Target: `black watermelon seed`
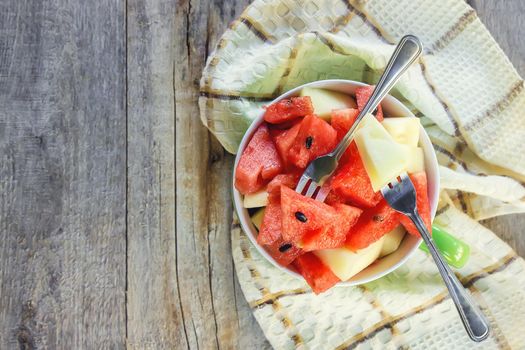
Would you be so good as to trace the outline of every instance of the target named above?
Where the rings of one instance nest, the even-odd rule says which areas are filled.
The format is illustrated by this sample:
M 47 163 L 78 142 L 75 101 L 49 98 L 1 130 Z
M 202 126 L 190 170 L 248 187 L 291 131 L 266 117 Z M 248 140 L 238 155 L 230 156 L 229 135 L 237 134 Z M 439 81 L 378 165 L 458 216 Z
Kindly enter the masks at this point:
M 307 221 L 307 217 L 301 212 L 297 211 L 296 213 L 295 211 L 295 215 L 296 219 L 304 223 Z
M 312 136 L 308 136 L 306 139 L 305 144 L 306 148 L 309 149 L 311 148 L 313 140 Z
M 293 245 L 289 243 L 285 243 L 287 244 L 284 244 L 279 247 L 279 251 L 283 253 L 290 249 L 292 246 Z
M 374 111 L 371 113 L 375 116 L 376 116 L 378 111 L 378 107 L 377 106 L 375 110 L 374 108 Z
M 380 215 L 374 215 L 372 219 L 373 219 L 374 222 L 382 222 L 384 221 L 384 217 Z

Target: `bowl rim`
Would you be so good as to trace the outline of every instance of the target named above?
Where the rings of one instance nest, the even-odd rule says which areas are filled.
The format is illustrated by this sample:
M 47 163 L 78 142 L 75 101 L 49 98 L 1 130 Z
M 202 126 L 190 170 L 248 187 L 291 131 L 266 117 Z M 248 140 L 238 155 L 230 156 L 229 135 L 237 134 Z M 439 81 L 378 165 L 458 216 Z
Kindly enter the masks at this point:
M 251 220 L 246 221 L 245 217 L 240 211 L 248 211 L 244 208 L 242 195 L 235 187 L 235 173 L 241 154 L 255 130 L 263 122 L 264 111 L 260 111 L 262 112 L 253 120 L 243 136 L 236 154 L 232 176 L 232 197 L 234 204 L 234 209 L 238 217 L 241 228 L 255 247 L 259 253 L 275 267 L 293 277 L 303 279 L 300 274 L 287 267 L 285 267 L 276 262 L 266 250 L 257 243 L 255 235 L 256 230 Z M 422 241 L 420 236 L 402 258 L 391 266 L 370 276 L 351 281 L 341 281 L 337 283 L 335 287 L 342 287 L 355 286 L 374 281 L 388 274 L 401 266 L 415 253 Z M 330 89 L 330 85 L 339 85 L 343 84 L 352 85 L 358 87 L 371 85 L 365 83 L 352 80 L 340 79 L 328 79 L 324 80 L 319 80 L 303 84 L 296 87 L 285 92 L 268 103 L 269 105 L 288 97 L 295 96 L 302 89 L 306 87 L 316 87 Z M 431 155 L 429 160 L 434 170 L 435 180 L 432 185 L 435 195 L 430 204 L 431 210 L 431 219 L 433 220 L 436 212 L 440 185 L 439 168 L 435 151 L 430 140 L 422 125 L 420 128 L 420 142 L 432 151 L 425 155 Z M 394 105 L 405 113 L 409 117 L 417 118 L 406 106 L 397 99 L 391 95 L 387 95 L 383 100 Z M 429 170 L 426 166 L 425 173 Z

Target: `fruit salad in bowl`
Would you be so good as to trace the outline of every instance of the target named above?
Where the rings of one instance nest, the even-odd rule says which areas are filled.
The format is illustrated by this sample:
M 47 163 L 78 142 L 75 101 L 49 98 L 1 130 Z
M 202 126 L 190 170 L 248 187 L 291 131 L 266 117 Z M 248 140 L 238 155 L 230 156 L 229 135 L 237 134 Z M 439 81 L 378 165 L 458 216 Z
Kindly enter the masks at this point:
M 373 86 L 346 80 L 326 80 L 303 85 L 284 94 L 267 106 L 264 111 L 252 124 L 243 138 L 236 158 L 233 179 L 234 205 L 243 229 L 262 255 L 279 268 L 297 277 L 305 279 L 315 293 L 320 293 L 334 286 L 362 284 L 381 277 L 402 265 L 421 243 L 419 233 L 409 219 L 391 208 L 382 197 L 379 189 L 404 171 L 408 173 L 416 189 L 418 209 L 430 231 L 437 204 L 439 185 L 437 161 L 431 144 L 419 120 L 395 98 L 387 96 L 373 114 L 367 114 L 361 122 L 352 142 L 341 159 L 336 170 L 323 186 L 329 193 L 324 203 L 295 192 L 295 187 L 304 170 L 312 160 L 333 150 L 350 128 L 373 91 Z

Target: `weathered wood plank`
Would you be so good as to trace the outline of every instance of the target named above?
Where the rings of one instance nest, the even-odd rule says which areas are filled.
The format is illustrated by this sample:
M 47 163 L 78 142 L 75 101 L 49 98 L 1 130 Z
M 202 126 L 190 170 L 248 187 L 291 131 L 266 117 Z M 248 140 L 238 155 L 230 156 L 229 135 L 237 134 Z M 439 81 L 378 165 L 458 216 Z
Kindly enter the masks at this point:
M 0 305 L 0 349 L 93 349 L 125 347 L 125 266 L 126 256 L 125 225 L 126 182 L 125 93 L 125 14 L 124 1 L 75 2 L 58 0 L 52 2 L 5 0 L 0 3 Z
M 259 348 L 267 345 L 256 322 L 244 322 L 251 328 L 241 328 L 239 318 L 254 319 L 244 300 L 236 301 L 236 285 L 231 255 L 230 234 L 231 212 L 230 180 L 233 157 L 224 154 L 223 150 L 202 125 L 198 117 L 198 84 L 207 54 L 211 51 L 228 23 L 241 13 L 248 1 L 231 1 L 210 3 L 203 1 L 180 1 L 175 16 L 188 19 L 176 23 L 175 56 L 176 77 L 175 81 L 176 107 L 177 231 L 178 270 L 185 328 L 191 348 L 239 348 L 248 343 L 250 348 Z
M 233 157 L 225 154 L 219 144 L 210 137 L 198 118 L 198 83 L 208 52 L 212 50 L 229 21 L 240 14 L 247 2 L 212 4 L 202 1 L 154 1 L 129 0 L 128 5 L 128 242 L 128 343 L 131 348 L 267 348 L 268 344 L 253 317 L 236 281 L 231 255 L 230 234 L 231 213 L 230 180 Z M 165 14 L 176 13 L 174 18 Z
M 153 1 L 129 0 L 127 5 L 128 27 L 127 37 L 128 77 L 128 235 L 128 290 L 127 294 L 128 336 L 128 348 L 135 349 L 187 348 L 178 288 L 177 261 L 175 226 L 175 156 L 174 133 L 175 124 L 173 83 L 174 71 L 174 52 L 173 48 L 174 22 L 173 14 L 176 4 L 172 1 Z
M 520 0 L 504 1 L 472 0 L 468 3 L 476 9 L 478 15 L 514 65 L 521 76 L 525 76 L 525 43 L 522 38 L 525 37 L 525 27 L 523 24 L 523 15 L 525 12 L 525 2 Z M 517 214 L 486 220 L 482 222 L 515 249 L 518 254 L 525 257 L 525 241 L 522 237 L 525 224 L 525 215 L 521 214 Z

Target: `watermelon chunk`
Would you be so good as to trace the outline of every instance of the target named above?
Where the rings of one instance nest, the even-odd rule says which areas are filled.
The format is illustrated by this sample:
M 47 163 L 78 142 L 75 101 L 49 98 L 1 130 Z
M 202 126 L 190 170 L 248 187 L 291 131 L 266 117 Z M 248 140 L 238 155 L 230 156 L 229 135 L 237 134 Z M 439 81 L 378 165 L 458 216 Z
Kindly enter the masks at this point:
M 279 201 L 274 201 L 268 203 L 265 210 L 263 220 L 257 238 L 257 242 L 261 245 L 270 245 L 274 243 L 281 238 L 282 229 L 281 228 L 281 206 Z
M 308 115 L 301 121 L 299 130 L 288 152 L 287 160 L 296 166 L 303 169 L 307 166 L 309 162 L 322 155 L 329 153 L 336 145 L 337 132 L 332 127 L 330 124 L 314 115 Z
M 324 202 L 329 205 L 332 206 L 336 204 L 344 204 L 346 203 L 346 199 L 339 195 L 334 191 L 330 191 L 326 198 Z
M 312 253 L 307 253 L 296 258 L 293 265 L 303 277 L 315 294 L 319 294 L 327 290 L 337 284 L 340 280 L 327 266 L 323 264 L 319 258 Z
M 357 104 L 359 111 L 361 111 L 372 94 L 375 87 L 376 86 L 364 86 L 366 87 L 361 87 L 357 88 L 355 92 Z M 378 105 L 377 110 L 374 114 L 378 121 L 383 121 L 383 114 L 381 105 Z
M 337 142 L 340 142 L 349 130 L 354 123 L 359 113 L 358 109 L 349 108 L 345 109 L 332 110 L 331 114 L 331 126 L 336 130 L 337 134 Z
M 283 168 L 283 164 L 269 133 L 267 126 L 263 123 L 254 134 L 242 154 L 236 169 L 235 180 L 235 187 L 243 194 L 252 193 L 261 189 L 268 181 L 281 172 Z
M 280 265 L 287 266 L 298 256 L 304 253 L 300 248 L 289 242 L 284 241 L 282 234 L 282 230 L 281 193 L 281 186 L 285 186 L 294 187 L 298 180 L 299 174 L 279 174 L 269 183 L 267 187 L 269 203 L 266 207 L 260 229 L 257 237 L 257 241 Z
M 345 245 L 346 247 L 354 251 L 365 248 L 399 225 L 402 214 L 398 213 L 388 205 L 386 201 L 383 198 L 376 207 L 364 211 L 355 225 L 350 229 Z
M 287 130 L 291 128 L 297 124 L 302 120 L 301 118 L 298 118 L 290 120 L 277 124 L 268 124 L 272 137 L 276 137 L 274 135 L 279 133 L 279 131 Z
M 310 96 L 305 96 L 301 97 L 293 97 L 289 99 L 284 99 L 275 103 L 274 103 L 267 107 L 264 116 L 265 121 L 269 123 L 275 124 L 280 123 L 300 117 L 302 117 L 313 113 L 314 111 L 312 102 Z
M 306 253 L 301 249 L 290 243 L 284 241 L 282 237 L 271 244 L 263 246 L 267 252 L 271 255 L 276 262 L 283 266 L 287 266 L 291 264 L 298 257 Z
M 278 151 L 285 165 L 288 166 L 287 155 L 289 150 L 294 142 L 294 141 L 298 134 L 299 130 L 301 126 L 299 122 L 291 128 L 286 130 L 284 130 L 277 134 L 274 138 L 275 144 Z
M 303 240 L 327 234 L 332 230 L 332 226 L 331 222 L 335 216 L 335 209 L 325 204 L 306 197 L 284 186 L 281 186 L 281 196 L 282 222 L 283 236 L 286 241 L 293 242 L 300 247 Z
M 431 221 L 430 208 L 429 197 L 428 199 L 427 181 L 426 172 L 417 172 L 419 173 L 409 174 L 410 179 L 414 185 L 416 192 L 416 196 L 417 208 L 420 215 L 425 223 L 425 225 L 430 233 L 432 232 Z M 414 235 L 419 236 L 419 232 L 415 226 L 412 222 L 407 216 L 401 215 L 400 221 L 402 225 L 406 228 L 408 232 Z
M 269 200 L 270 200 L 264 212 L 263 220 L 257 237 L 257 241 L 280 265 L 287 266 L 298 256 L 304 253 L 300 248 L 289 242 L 284 241 L 282 234 L 282 219 L 280 199 L 280 187 L 278 192 L 270 193 Z M 273 181 L 283 175 L 278 175 Z
M 361 213 L 360 209 L 342 204 L 338 204 L 334 207 L 304 196 L 285 186 L 281 186 L 282 233 L 284 240 L 292 243 L 306 251 L 335 248 L 342 246 L 345 242 L 348 231 L 356 222 Z
M 336 248 L 342 246 L 350 229 L 357 221 L 362 211 L 361 209 L 340 203 L 334 205 L 337 215 L 332 222 L 332 227 L 324 234 L 309 236 L 302 239 L 302 249 L 306 251 L 311 251 L 315 250 Z
M 336 130 L 337 134 L 337 143 L 339 143 L 350 129 L 354 123 L 359 113 L 359 110 L 351 108 L 343 109 L 333 110 L 331 116 L 331 123 L 332 127 Z M 346 164 L 353 156 L 353 154 L 358 152 L 357 146 L 354 140 L 347 149 L 343 155 L 340 160 L 340 164 Z
M 331 188 L 334 193 L 345 199 L 349 202 L 357 206 L 371 208 L 378 204 L 382 197 L 381 196 L 380 192 L 374 192 L 368 175 L 358 152 L 352 152 L 347 163 L 339 167 L 334 174 L 331 183 Z
M 280 202 L 281 185 L 291 188 L 295 188 L 302 173 L 302 170 L 286 174 L 280 174 L 270 181 L 267 186 L 267 191 L 269 194 L 269 202 L 275 201 Z

